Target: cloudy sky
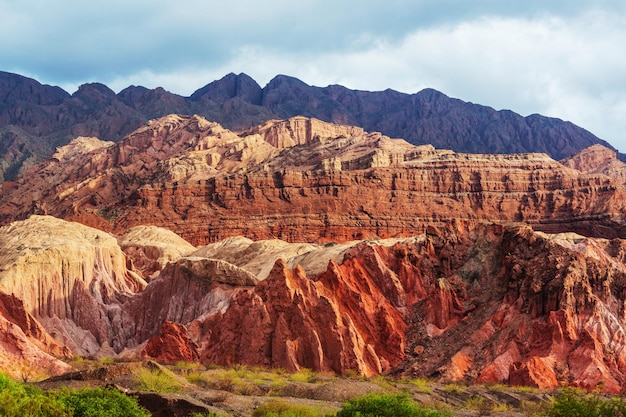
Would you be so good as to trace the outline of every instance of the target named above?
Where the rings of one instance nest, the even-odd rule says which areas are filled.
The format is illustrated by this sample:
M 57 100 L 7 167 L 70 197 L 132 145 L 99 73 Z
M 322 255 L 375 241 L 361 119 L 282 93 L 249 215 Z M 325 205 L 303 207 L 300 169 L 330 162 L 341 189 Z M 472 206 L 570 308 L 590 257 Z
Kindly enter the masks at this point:
M 623 0 L 357 0 L 108 0 L 100 3 L 81 0 L 0 0 L 0 70 L 23 74 L 46 84 L 59 85 L 72 94 L 84 82 L 101 82 L 118 91 L 129 85 L 160 86 L 184 96 L 230 72 L 249 74 L 262 86 L 279 73 L 294 76 L 311 85 L 342 84 L 349 88 L 375 91 L 390 88 L 411 94 L 429 86 L 460 99 L 528 115 L 538 113 L 572 121 L 626 152 L 626 4 Z

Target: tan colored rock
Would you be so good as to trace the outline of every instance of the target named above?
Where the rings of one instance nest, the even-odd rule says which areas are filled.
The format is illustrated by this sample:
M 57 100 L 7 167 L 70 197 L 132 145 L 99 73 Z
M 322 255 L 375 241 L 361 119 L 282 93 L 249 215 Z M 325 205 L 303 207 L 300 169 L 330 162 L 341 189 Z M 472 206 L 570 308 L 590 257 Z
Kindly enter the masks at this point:
M 72 353 L 84 355 L 95 354 L 105 341 L 118 350 L 124 342 L 124 335 L 117 333 L 121 313 L 118 304 L 121 300 L 144 288 L 145 280 L 126 268 L 126 259 L 114 238 L 108 234 L 76 223 L 71 223 L 48 216 L 32 216 L 28 219 L 0 228 L 0 291 L 15 296 L 23 302 L 26 312 L 36 318 L 51 335 L 63 346 L 67 346 Z
M 0 222 L 4 224 L 30 213 L 47 213 L 122 235 L 130 227 L 148 224 L 169 229 L 194 245 L 202 245 L 239 235 L 257 240 L 275 238 L 295 242 L 331 242 L 418 235 L 429 225 L 441 226 L 453 221 L 468 223 L 491 222 L 524 222 L 549 233 L 570 232 L 599 237 L 626 237 L 626 229 L 622 221 L 626 211 L 626 191 L 621 181 L 602 174 L 569 168 L 542 154 L 492 155 L 470 155 L 435 149 L 431 146 L 414 146 L 400 139 L 391 139 L 379 133 L 365 133 L 359 128 L 333 125 L 303 118 L 271 122 L 238 135 L 197 116 L 189 117 L 171 115 L 151 122 L 113 146 L 103 146 L 74 157 L 71 164 L 51 159 L 34 168 L 30 174 L 4 188 Z M 70 150 L 58 150 L 73 155 L 78 151 L 76 146 Z
M 609 176 L 615 179 L 622 184 L 626 181 L 626 164 L 618 159 L 615 151 L 598 144 L 589 147 L 561 161 L 562 165 L 590 174 L 601 174 Z
M 182 257 L 187 256 L 194 252 L 196 248 L 174 233 L 168 230 L 154 226 L 137 226 L 128 230 L 122 237 L 118 239 L 118 243 L 124 252 L 133 262 L 133 266 L 140 271 L 143 277 L 147 279 L 153 279 L 164 268 L 167 263 L 176 261 Z
M 364 133 L 363 129 L 358 127 L 341 125 L 326 122 L 313 118 L 300 117 L 291 118 L 286 120 L 271 120 L 261 125 L 242 132 L 240 136 L 260 135 L 263 139 L 274 147 L 280 149 L 305 144 L 317 139 L 324 138 L 337 138 L 341 137 L 348 138 L 362 136 Z

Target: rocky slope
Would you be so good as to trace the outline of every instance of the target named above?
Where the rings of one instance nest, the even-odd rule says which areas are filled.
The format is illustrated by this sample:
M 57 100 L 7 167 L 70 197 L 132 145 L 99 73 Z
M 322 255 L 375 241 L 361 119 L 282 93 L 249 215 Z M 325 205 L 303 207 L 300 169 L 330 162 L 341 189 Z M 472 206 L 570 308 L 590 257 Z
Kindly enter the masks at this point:
M 116 144 L 85 138 L 76 139 L 22 177 L 4 187 L 0 209 L 0 224 L 32 214 L 46 214 L 79 222 L 121 235 L 130 227 L 147 224 L 168 228 L 195 245 L 204 244 L 232 236 L 243 235 L 253 239 L 278 238 L 289 241 L 344 241 L 369 237 L 409 236 L 422 233 L 429 224 L 442 225 L 452 221 L 470 223 L 489 221 L 529 223 L 537 229 L 551 232 L 572 231 L 589 236 L 608 237 L 626 237 L 623 220 L 626 209 L 623 181 L 594 171 L 590 173 L 568 168 L 543 154 L 483 155 L 462 154 L 427 146 L 417 146 L 376 133 L 367 133 L 357 127 L 329 124 L 315 119 L 299 118 L 270 122 L 237 134 L 198 116 L 186 117 L 172 115 L 150 122 Z
M 571 123 L 538 115 L 524 117 L 509 111 L 501 111 L 451 98 L 435 90 L 427 89 L 414 94 L 405 94 L 390 90 L 379 92 L 355 91 L 336 85 L 323 88 L 310 86 L 295 78 L 279 75 L 262 88 L 246 74 L 230 74 L 199 89 L 189 97 L 183 97 L 158 88 L 151 90 L 143 87 L 131 86 L 116 94 L 104 85 L 96 83 L 82 85 L 72 96 L 60 88 L 41 84 L 34 80 L 15 74 L 0 72 L 0 182 L 13 179 L 35 163 L 51 154 L 57 146 L 66 144 L 77 136 L 93 136 L 110 141 L 116 141 L 139 127 L 148 120 L 171 114 L 198 114 L 234 130 L 246 129 L 273 119 L 307 116 L 330 122 L 360 126 L 368 131 L 379 131 L 390 137 L 401 137 L 415 144 L 432 144 L 438 148 L 452 149 L 458 152 L 495 153 L 544 152 L 556 159 L 561 159 L 594 144 L 610 145 Z
M 189 360 L 227 365 L 239 363 L 297 370 L 303 368 L 341 373 L 353 370 L 366 375 L 386 373 L 426 376 L 444 381 L 497 382 L 553 388 L 564 384 L 619 393 L 626 382 L 625 318 L 626 250 L 625 241 L 587 238 L 572 233 L 552 235 L 534 231 L 527 226 L 459 223 L 440 228 L 430 227 L 422 234 L 407 238 L 320 245 L 232 238 L 203 247 L 183 257 L 174 256 L 143 289 L 126 262 L 119 264 L 115 240 L 94 229 L 48 217 L 35 217 L 0 229 L 1 253 L 10 253 L 10 259 L 2 259 L 0 307 L 3 340 L 26 340 L 12 345 L 12 354 L 5 343 L 3 357 L 33 358 L 26 346 L 42 355 L 88 354 L 99 351 L 126 357 L 149 356 L 165 361 Z M 151 257 L 159 260 L 162 252 L 137 249 L 152 247 L 167 232 L 136 233 L 120 241 L 134 241 L 128 259 Z M 59 262 L 61 279 L 40 279 L 44 255 L 52 256 L 51 272 Z M 54 299 L 43 294 L 63 294 L 71 286 L 75 293 Z M 38 232 L 28 239 L 20 231 L 35 227 Z M 48 237 L 62 234 L 65 245 Z

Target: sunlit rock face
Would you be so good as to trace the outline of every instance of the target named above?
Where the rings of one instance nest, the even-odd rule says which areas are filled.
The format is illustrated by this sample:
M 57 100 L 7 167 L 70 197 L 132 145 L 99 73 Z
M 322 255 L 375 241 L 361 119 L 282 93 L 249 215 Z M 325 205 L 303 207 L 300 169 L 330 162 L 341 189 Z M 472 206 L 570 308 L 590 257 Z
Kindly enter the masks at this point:
M 15 222 L 0 229 L 0 291 L 13 296 L 21 301 L 26 312 L 37 320 L 61 345 L 66 346 L 75 354 L 95 355 L 104 343 L 118 349 L 125 343 L 123 331 L 118 328 L 121 317 L 119 302 L 143 288 L 146 282 L 138 275 L 127 269 L 126 258 L 119 247 L 115 238 L 104 232 L 75 223 L 71 223 L 48 216 L 33 216 L 26 220 Z
M 226 365 L 240 363 L 296 370 L 303 368 L 340 373 L 354 371 L 366 375 L 389 373 L 431 377 L 446 381 L 497 382 L 552 388 L 563 384 L 618 393 L 625 382 L 625 330 L 626 246 L 623 240 L 590 238 L 573 233 L 548 234 L 517 225 L 452 223 L 442 228 L 431 226 L 415 237 L 357 241 L 322 245 L 230 238 L 184 254 L 178 252 L 154 272 L 148 285 L 133 268 L 114 237 L 95 229 L 46 216 L 34 216 L 1 228 L 0 309 L 0 365 L 17 375 L 16 358 L 58 372 L 67 368 L 54 357 L 108 354 L 130 357 L 153 357 L 166 362 L 189 360 Z M 133 229 L 125 238 L 134 240 L 134 250 L 147 255 L 160 235 L 169 247 L 192 249 L 166 231 L 154 229 Z M 163 252 L 156 251 L 149 259 L 158 259 Z
M 334 125 L 302 117 L 270 122 L 237 134 L 203 118 L 172 115 L 147 124 L 116 144 L 80 137 L 2 191 L 0 242 L 0 329 L 0 367 L 20 357 L 59 371 L 64 367 L 54 357 L 114 355 L 156 358 L 165 361 L 189 360 L 227 365 L 242 363 L 296 370 L 304 368 L 341 373 L 353 371 L 366 375 L 385 373 L 427 376 L 447 381 L 494 382 L 554 387 L 564 384 L 616 392 L 624 385 L 625 263 L 624 190 L 620 166 L 609 152 L 594 147 L 560 164 L 544 154 L 472 155 L 414 145 L 354 127 Z
M 453 220 L 466 223 L 497 222 L 523 222 L 550 233 L 572 231 L 585 235 L 610 238 L 626 236 L 623 220 L 626 209 L 623 182 L 617 169 L 593 171 L 570 162 L 571 169 L 543 154 L 487 155 L 462 154 L 409 143 L 353 127 L 337 125 L 300 117 L 282 121 L 272 121 L 238 134 L 197 116 L 185 117 L 172 115 L 152 121 L 114 145 L 80 139 L 61 149 L 52 157 L 4 189 L 0 220 L 4 224 L 32 213 L 49 214 L 123 235 L 130 227 L 150 224 L 168 229 L 197 246 L 239 235 L 254 239 L 278 238 L 292 242 L 323 242 L 416 235 L 423 233 L 428 225 L 441 226 Z
M 185 324 L 189 337 L 198 347 L 200 362 L 227 365 L 242 363 L 297 370 L 303 368 L 342 373 L 352 369 L 366 375 L 390 373 L 432 377 L 447 381 L 496 382 L 553 388 L 563 384 L 619 392 L 624 383 L 624 287 L 626 275 L 623 241 L 586 238 L 575 234 L 547 235 L 525 227 L 482 226 L 474 228 L 459 227 L 431 228 L 425 234 L 412 238 L 311 247 L 304 253 L 289 252 L 268 271 L 251 255 L 240 258 L 240 268 L 251 264 L 256 271 L 265 271 L 256 286 L 243 286 L 233 291 L 227 306 Z M 245 254 L 246 242 L 231 239 L 202 249 L 216 255 L 232 253 Z M 326 269 L 308 262 L 312 258 L 326 260 Z M 163 341 L 169 333 L 161 330 Z M 260 256 L 268 252 L 261 247 Z

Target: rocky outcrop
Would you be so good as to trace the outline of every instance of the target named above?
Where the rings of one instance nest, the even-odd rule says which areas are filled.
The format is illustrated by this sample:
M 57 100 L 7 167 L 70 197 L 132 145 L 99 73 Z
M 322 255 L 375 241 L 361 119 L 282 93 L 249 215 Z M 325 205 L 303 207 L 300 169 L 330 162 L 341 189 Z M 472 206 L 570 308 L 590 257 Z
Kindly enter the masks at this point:
M 103 351 L 153 357 L 166 361 L 190 360 L 227 365 L 240 363 L 296 370 L 303 368 L 340 373 L 354 371 L 367 375 L 390 373 L 435 378 L 439 380 L 533 385 L 544 388 L 568 385 L 619 393 L 626 382 L 625 307 L 626 269 L 626 245 L 622 239 L 594 239 L 572 233 L 546 234 L 522 225 L 452 222 L 440 228 L 432 225 L 416 237 L 319 245 L 233 238 L 201 248 L 166 265 L 142 291 L 141 281 L 131 272 L 115 238 L 96 230 L 49 217 L 35 216 L 0 229 L 1 258 L 0 281 L 0 366 L 18 358 L 55 367 L 53 355 L 96 354 Z
M 339 262 L 330 259 L 324 271 L 309 274 L 298 262 L 308 258 L 301 254 L 277 261 L 265 279 L 254 286 L 235 290 L 227 307 L 185 323 L 189 336 L 199 347 L 198 352 L 201 362 L 228 365 L 238 363 L 278 367 L 293 370 L 304 368 L 342 373 L 352 369 L 367 375 L 388 372 L 456 381 L 522 384 L 551 389 L 564 384 L 619 393 L 626 380 L 624 369 L 624 310 L 622 289 L 626 276 L 622 240 L 596 240 L 573 234 L 548 235 L 523 227 L 481 226 L 470 228 L 459 225 L 441 229 L 431 228 L 422 236 L 403 240 L 354 243 L 345 248 Z M 319 256 L 332 247 L 311 247 L 310 256 Z
M 162 326 L 159 335 L 151 337 L 142 351 L 142 356 L 148 356 L 163 363 L 174 363 L 179 361 L 194 362 L 198 361 L 199 357 L 197 350 L 198 346 L 188 337 L 186 328 L 181 325 L 167 321 L 165 321 Z
M 196 251 L 196 248 L 171 231 L 153 226 L 137 226 L 128 230 L 117 242 L 126 255 L 133 263 L 133 269 L 139 271 L 144 278 L 149 280 L 157 276 L 160 271 L 170 262 L 175 262 L 179 259 Z
M 0 292 L 0 369 L 11 376 L 24 380 L 28 380 L 66 372 L 72 368 L 60 359 L 71 356 L 71 351 L 54 340 L 34 317 L 25 311 L 23 303 L 13 295 L 8 295 Z
M 262 88 L 246 74 L 230 74 L 199 89 L 189 97 L 183 97 L 158 88 L 151 90 L 144 87 L 131 86 L 116 94 L 106 86 L 96 83 L 82 85 L 72 96 L 58 87 L 48 86 L 20 75 L 0 72 L 0 180 L 13 180 L 27 168 L 52 153 L 55 147 L 69 143 L 75 136 L 95 136 L 108 141 L 117 141 L 149 120 L 172 114 L 201 115 L 234 130 L 247 129 L 270 120 L 304 116 L 339 124 L 360 126 L 368 131 L 379 131 L 391 137 L 402 137 L 414 144 L 431 144 L 439 148 L 453 149 L 458 152 L 491 153 L 544 152 L 559 160 L 594 144 L 610 145 L 571 123 L 538 115 L 523 117 L 510 111 L 500 111 L 450 98 L 432 89 L 426 89 L 414 94 L 405 94 L 390 90 L 379 92 L 355 91 L 336 85 L 323 88 L 311 86 L 295 78 L 279 75 Z
M 615 178 L 618 182 L 622 184 L 626 182 L 626 164 L 618 159 L 615 151 L 598 144 L 583 150 L 561 161 L 562 165 L 590 174 L 603 174 Z
M 70 223 L 47 216 L 32 216 L 27 220 L 13 223 L 0 229 L 0 291 L 13 296 L 20 300 L 26 313 L 34 317 L 59 344 L 66 347 L 74 354 L 95 355 L 105 343 L 119 350 L 129 336 L 120 328 L 121 318 L 119 303 L 147 285 L 141 277 L 127 269 L 126 258 L 112 236 L 76 223 Z
M 300 118 L 273 122 L 239 135 L 200 117 L 184 117 L 172 115 L 149 123 L 117 144 L 92 144 L 86 149 L 78 140 L 58 150 L 54 156 L 5 189 L 0 207 L 0 222 L 6 223 L 32 213 L 47 214 L 92 226 L 121 235 L 132 226 L 149 224 L 167 228 L 195 245 L 202 245 L 231 236 L 243 235 L 253 239 L 278 238 L 289 241 L 344 241 L 372 237 L 382 238 L 420 234 L 429 225 L 441 226 L 452 220 L 467 222 L 525 222 L 538 229 L 554 233 L 572 231 L 589 236 L 626 237 L 624 189 L 620 181 L 599 173 L 588 173 L 566 167 L 543 154 L 489 155 L 460 154 L 427 146 L 414 146 L 400 139 L 391 139 L 379 133 L 365 133 L 359 129 Z

